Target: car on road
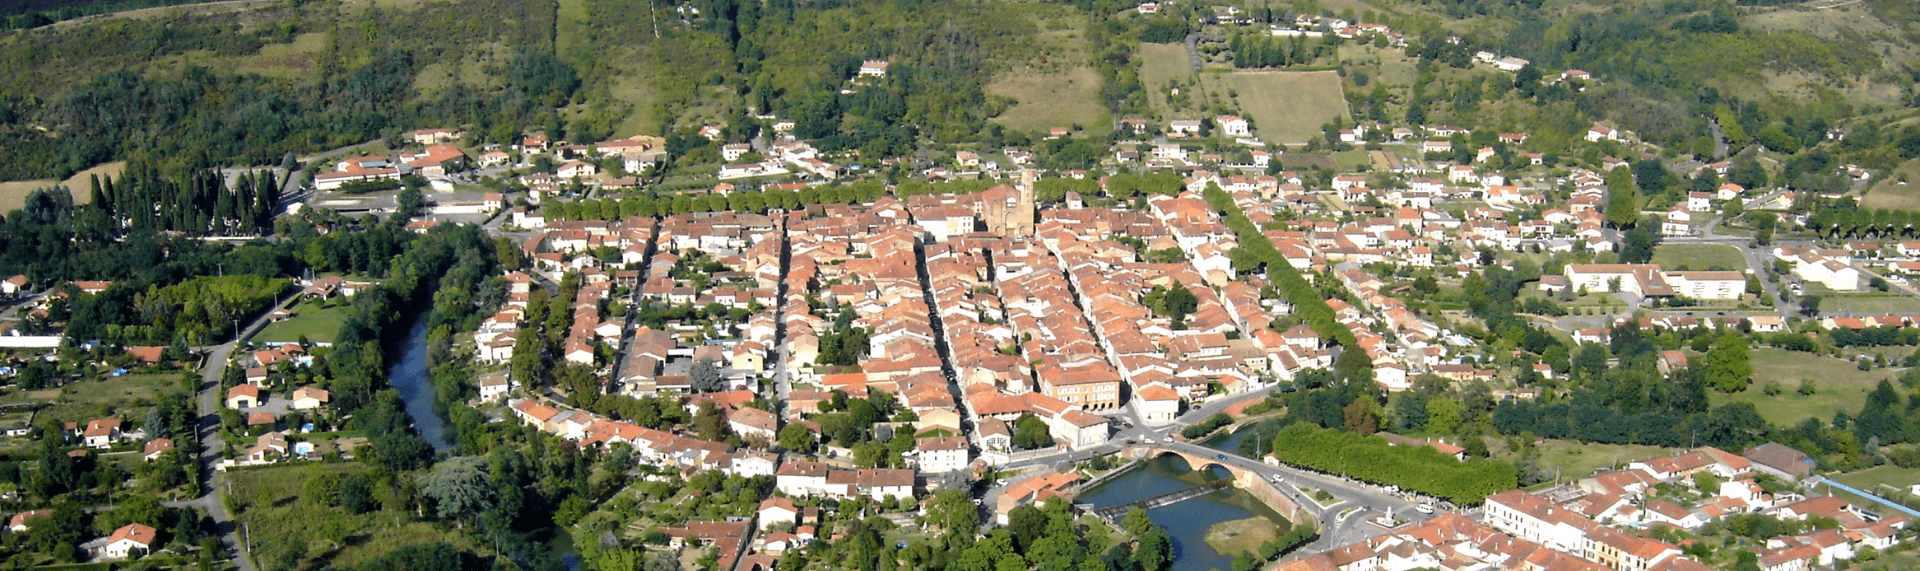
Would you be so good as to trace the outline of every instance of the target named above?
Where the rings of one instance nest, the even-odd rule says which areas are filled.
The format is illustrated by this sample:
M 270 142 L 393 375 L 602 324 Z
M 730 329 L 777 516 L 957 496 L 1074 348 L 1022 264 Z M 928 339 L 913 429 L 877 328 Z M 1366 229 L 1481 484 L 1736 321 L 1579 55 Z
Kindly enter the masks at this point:
M 1216 454 L 1216 460 L 1219 460 L 1224 461 L 1228 458 L 1223 454 Z
M 1435 512 L 1433 505 L 1428 503 L 1416 505 L 1415 510 L 1423 514 L 1431 514 Z

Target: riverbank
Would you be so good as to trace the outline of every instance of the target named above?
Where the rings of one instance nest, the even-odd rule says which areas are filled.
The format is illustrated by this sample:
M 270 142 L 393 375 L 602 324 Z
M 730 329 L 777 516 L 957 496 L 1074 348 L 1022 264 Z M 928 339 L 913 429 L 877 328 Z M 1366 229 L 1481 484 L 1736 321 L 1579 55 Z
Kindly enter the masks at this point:
M 1206 540 L 1216 525 L 1226 522 L 1252 519 L 1279 532 L 1292 527 L 1290 522 L 1244 489 L 1229 488 L 1181 502 L 1147 510 L 1148 517 L 1166 531 L 1174 546 L 1174 557 L 1170 571 L 1205 571 L 1213 569 L 1231 569 L 1234 556 L 1247 550 L 1239 548 L 1238 541 L 1226 543 L 1228 550 L 1223 551 Z M 1232 479 L 1223 468 L 1194 471 L 1178 456 L 1167 455 L 1132 463 L 1132 467 L 1118 468 L 1085 486 L 1075 501 L 1089 505 L 1096 509 L 1115 506 L 1202 485 L 1222 483 Z M 1256 548 L 1261 542 L 1251 544 Z

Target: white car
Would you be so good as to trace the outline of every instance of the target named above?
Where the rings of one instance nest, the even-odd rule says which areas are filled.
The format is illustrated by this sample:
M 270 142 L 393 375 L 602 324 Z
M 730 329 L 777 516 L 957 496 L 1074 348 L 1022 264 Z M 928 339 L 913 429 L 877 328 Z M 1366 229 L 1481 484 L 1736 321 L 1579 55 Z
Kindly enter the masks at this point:
M 1424 503 L 1416 506 L 1415 510 L 1423 514 L 1431 514 L 1435 511 L 1432 504 Z

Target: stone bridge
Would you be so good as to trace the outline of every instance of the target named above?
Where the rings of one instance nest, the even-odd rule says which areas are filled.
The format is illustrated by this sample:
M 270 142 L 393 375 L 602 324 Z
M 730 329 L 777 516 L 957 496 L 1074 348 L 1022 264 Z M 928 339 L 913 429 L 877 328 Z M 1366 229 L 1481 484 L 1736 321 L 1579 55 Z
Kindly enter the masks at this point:
M 1218 466 L 1226 470 L 1232 475 L 1234 487 L 1247 492 L 1296 525 L 1318 525 L 1318 514 L 1301 506 L 1259 472 L 1238 466 L 1235 462 L 1258 463 L 1234 454 L 1219 452 L 1204 456 L 1154 445 L 1135 445 L 1123 449 L 1118 453 L 1121 458 L 1148 460 L 1170 455 L 1181 458 L 1191 470 L 1202 471 Z M 1233 462 L 1218 460 L 1217 455 L 1224 455 Z

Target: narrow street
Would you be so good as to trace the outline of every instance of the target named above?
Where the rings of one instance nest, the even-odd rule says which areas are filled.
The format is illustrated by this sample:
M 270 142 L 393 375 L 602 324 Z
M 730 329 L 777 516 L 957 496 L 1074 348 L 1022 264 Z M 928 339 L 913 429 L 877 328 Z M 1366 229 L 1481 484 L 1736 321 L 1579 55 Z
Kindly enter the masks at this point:
M 206 362 L 197 399 L 201 416 L 198 428 L 201 445 L 199 456 L 203 484 L 200 496 L 193 500 L 180 502 L 166 502 L 169 507 L 196 507 L 202 509 L 214 522 L 224 548 L 232 555 L 231 559 L 238 571 L 255 571 L 251 561 L 244 553 L 242 532 L 227 512 L 224 503 L 225 488 L 215 479 L 219 472 L 214 469 L 222 456 L 222 443 L 219 427 L 221 402 L 219 392 L 222 376 L 238 341 L 256 333 L 268 323 L 269 310 L 248 324 L 241 333 L 227 343 L 207 348 Z M 298 295 L 293 294 L 279 300 L 273 307 L 284 307 Z

